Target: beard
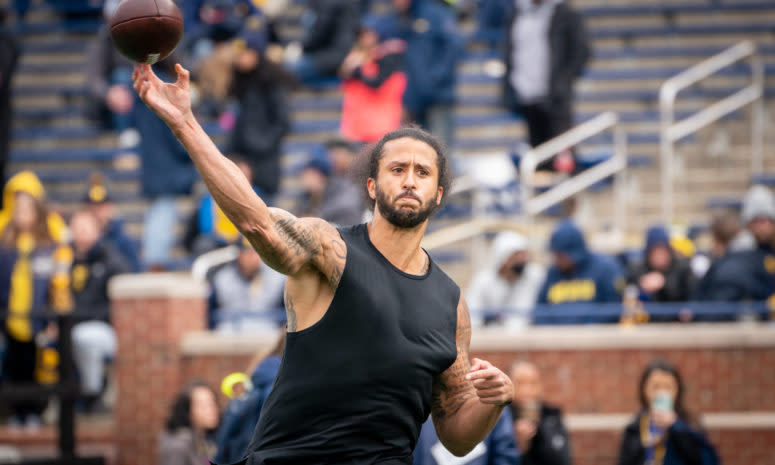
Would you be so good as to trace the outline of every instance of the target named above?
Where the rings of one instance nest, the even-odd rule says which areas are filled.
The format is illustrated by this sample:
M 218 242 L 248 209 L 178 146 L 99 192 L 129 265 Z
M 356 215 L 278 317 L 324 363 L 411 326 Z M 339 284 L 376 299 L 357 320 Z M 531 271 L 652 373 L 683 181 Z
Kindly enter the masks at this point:
M 429 218 L 434 213 L 438 206 L 432 199 L 424 203 L 412 191 L 403 191 L 394 198 L 392 202 L 388 199 L 388 195 L 377 186 L 375 188 L 377 206 L 381 215 L 393 225 L 399 228 L 406 229 L 410 229 L 419 225 Z M 420 202 L 420 208 L 417 210 L 404 209 L 395 206 L 396 201 L 403 196 L 410 196 Z

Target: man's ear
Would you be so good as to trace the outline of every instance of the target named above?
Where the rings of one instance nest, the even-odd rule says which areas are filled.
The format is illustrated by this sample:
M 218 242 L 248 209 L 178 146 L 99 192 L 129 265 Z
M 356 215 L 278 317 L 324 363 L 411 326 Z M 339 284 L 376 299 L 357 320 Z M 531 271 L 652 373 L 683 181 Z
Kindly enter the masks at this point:
M 367 191 L 369 196 L 372 200 L 376 200 L 376 181 L 372 178 L 368 178 L 367 181 Z
M 443 198 L 444 188 L 440 186 L 439 186 L 437 191 L 437 195 L 436 202 L 437 206 L 440 205 L 441 202 Z

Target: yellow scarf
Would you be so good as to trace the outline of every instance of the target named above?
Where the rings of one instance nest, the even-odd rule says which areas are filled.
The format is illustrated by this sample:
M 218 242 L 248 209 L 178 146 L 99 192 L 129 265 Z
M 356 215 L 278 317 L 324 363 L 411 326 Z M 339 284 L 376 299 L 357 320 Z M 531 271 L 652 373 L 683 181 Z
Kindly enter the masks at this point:
M 32 324 L 29 315 L 33 302 L 33 278 L 30 257 L 35 245 L 34 238 L 28 234 L 21 234 L 17 240 L 18 256 L 11 275 L 10 289 L 8 303 L 9 316 L 6 322 L 7 329 L 10 335 L 15 339 L 22 342 L 30 342 L 33 337 Z

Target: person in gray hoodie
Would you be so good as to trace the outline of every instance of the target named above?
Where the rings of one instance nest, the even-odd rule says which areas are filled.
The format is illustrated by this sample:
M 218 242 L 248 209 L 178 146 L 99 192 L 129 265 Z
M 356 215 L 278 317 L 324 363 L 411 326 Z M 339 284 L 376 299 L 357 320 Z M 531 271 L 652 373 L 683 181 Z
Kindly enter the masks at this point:
M 487 267 L 475 275 L 469 289 L 467 299 L 474 322 L 477 318 L 481 324 L 485 311 L 505 311 L 507 326 L 523 327 L 530 323 L 532 310 L 536 303 L 546 272 L 543 266 L 531 260 L 527 238 L 517 233 L 505 230 L 497 235 L 491 247 L 491 258 Z

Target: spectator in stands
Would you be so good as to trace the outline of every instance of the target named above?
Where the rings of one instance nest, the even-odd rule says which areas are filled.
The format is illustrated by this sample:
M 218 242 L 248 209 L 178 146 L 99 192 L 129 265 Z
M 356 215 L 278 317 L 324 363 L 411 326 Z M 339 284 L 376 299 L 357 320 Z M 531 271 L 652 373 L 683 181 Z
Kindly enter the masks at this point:
M 688 300 L 694 285 L 694 277 L 688 260 L 680 257 L 672 248 L 667 231 L 662 226 L 654 226 L 647 231 L 645 248 L 642 261 L 632 265 L 628 271 L 628 283 L 639 287 L 641 300 L 661 302 L 676 302 Z
M 142 267 L 134 240 L 126 233 L 123 221 L 117 217 L 115 205 L 100 175 L 93 175 L 90 180 L 90 186 L 83 199 L 83 203 L 97 219 L 101 233 L 101 241 L 108 243 L 123 256 L 124 261 L 129 265 L 129 272 L 140 272 Z
M 447 146 L 452 146 L 454 129 L 453 112 L 453 105 L 455 101 L 456 69 L 462 50 L 462 39 L 454 14 L 445 6 L 434 0 L 391 0 L 395 11 L 385 22 L 385 38 L 401 38 L 408 44 L 405 59 L 406 74 L 408 81 L 404 97 L 404 104 L 408 119 L 419 124 L 444 141 Z
M 119 147 L 133 147 L 139 143 L 139 135 L 135 127 L 134 113 L 135 97 L 132 92 L 131 78 L 133 63 L 119 52 L 112 42 L 107 24 L 109 19 L 118 5 L 118 0 L 107 0 L 104 5 L 103 13 L 105 21 L 87 47 L 87 57 L 85 70 L 89 99 L 87 112 L 90 118 L 99 122 L 104 129 L 112 129 L 119 133 Z
M 300 82 L 307 84 L 322 78 L 333 77 L 337 75 L 342 64 L 355 43 L 359 28 L 359 21 L 360 9 L 357 2 L 350 0 L 310 0 L 307 2 L 308 10 L 302 18 L 302 26 L 305 31 L 305 35 L 301 43 L 302 53 L 298 59 L 288 63 L 289 68 Z
M 718 463 L 715 452 L 684 406 L 684 384 L 675 366 L 664 360 L 657 359 L 650 362 L 641 376 L 638 388 L 641 409 L 632 423 L 627 426 L 623 434 L 618 461 L 618 465 L 637 465 L 648 464 L 677 465 Z
M 505 105 L 524 117 L 528 127 L 530 145 L 535 147 L 561 134 L 573 126 L 572 106 L 574 81 L 581 75 L 591 52 L 582 17 L 563 0 L 516 0 L 517 7 L 507 32 L 505 61 L 507 65 L 504 86 Z M 557 157 L 557 165 L 551 160 L 539 165 L 537 169 L 550 169 L 568 162 L 562 160 L 572 156 L 570 150 Z
M 210 193 L 206 192 L 202 197 L 194 214 L 189 222 L 184 240 L 184 246 L 196 256 L 200 255 L 213 250 L 227 246 L 238 241 L 240 235 L 237 229 L 226 216 L 213 199 Z M 233 161 L 241 170 L 247 179 L 252 183 L 252 169 L 247 162 L 239 157 L 232 157 Z
M 290 109 L 288 99 L 288 89 L 294 80 L 282 67 L 267 59 L 264 53 L 267 44 L 265 31 L 258 29 L 254 30 L 246 28 L 234 45 L 239 48 L 235 61 L 230 94 L 239 102 L 240 109 L 229 142 L 230 152 L 240 155 L 250 165 L 253 177 L 253 185 L 259 188 L 265 199 L 277 194 L 281 177 L 280 160 L 282 142 L 290 129 Z
M 108 296 L 108 282 L 116 275 L 128 272 L 130 268 L 122 255 L 110 241 L 102 239 L 98 219 L 88 210 L 83 209 L 73 214 L 70 223 L 74 256 L 71 272 L 71 283 L 75 307 L 80 315 L 78 323 L 73 327 L 72 336 L 74 360 L 81 380 L 81 391 L 84 397 L 87 412 L 101 411 L 100 396 L 104 379 L 104 366 L 106 359 L 115 357 L 116 347 L 116 339 L 114 330 L 110 323 L 110 300 Z
M 279 332 L 279 337 L 275 346 L 269 354 L 262 354 L 258 359 L 258 363 L 251 363 L 250 386 L 242 396 L 236 396 L 231 400 L 225 411 L 216 439 L 218 452 L 215 458 L 215 463 L 226 464 L 238 462 L 243 456 L 252 438 L 253 432 L 258 421 L 262 406 L 271 391 L 280 365 L 285 344 L 286 331 L 283 327 Z
M 6 12 L 5 7 L 0 6 L 0 180 L 5 180 L 5 169 L 8 158 L 11 136 L 12 107 L 11 106 L 11 83 L 20 55 L 20 50 L 19 45 L 13 34 L 5 28 Z
M 141 137 L 139 148 L 142 165 L 141 175 L 142 195 L 150 201 L 145 218 L 142 241 L 142 262 L 153 271 L 168 269 L 171 261 L 171 253 L 175 243 L 175 226 L 177 222 L 177 214 L 176 200 L 178 196 L 190 195 L 198 175 L 186 151 L 164 123 L 146 105 L 135 105 L 136 124 Z M 173 56 L 155 65 L 154 70 L 161 79 L 168 80 L 174 75 L 173 66 L 178 60 Z
M 202 465 L 212 459 L 216 452 L 214 439 L 220 420 L 219 408 L 215 391 L 206 383 L 202 381 L 193 381 L 183 388 L 174 401 L 169 419 L 167 421 L 165 430 L 160 435 L 158 446 L 159 463 L 167 465 Z
M 9 178 L 4 187 L 3 192 L 3 208 L 0 212 L 0 236 L 4 233 L 5 229 L 12 220 L 15 213 L 16 199 L 22 194 L 26 194 L 33 197 L 45 207 L 45 189 L 36 175 L 30 171 L 22 171 Z M 65 241 L 67 230 L 66 224 L 60 215 L 55 212 L 44 209 L 46 217 L 45 222 L 48 228 L 48 233 L 55 242 L 61 243 Z
M 520 465 L 571 465 L 571 451 L 568 433 L 563 423 L 561 410 L 545 402 L 542 398 L 542 386 L 539 372 L 536 366 L 529 362 L 523 361 L 517 361 L 511 368 L 510 375 L 514 388 L 514 401 L 511 406 L 512 415 L 514 419 L 514 433 L 518 448 L 521 453 Z
M 519 453 L 516 446 L 512 424 L 512 417 L 509 409 L 504 409 L 498 421 L 492 430 L 482 442 L 475 446 L 473 450 L 463 457 L 456 457 L 443 446 L 438 438 L 432 419 L 430 418 L 423 424 L 414 453 L 414 465 L 444 465 L 452 463 L 462 465 L 516 465 L 520 463 Z
M 406 43 L 399 39 L 383 41 L 384 31 L 380 31 L 379 20 L 373 16 L 368 16 L 363 21 L 356 45 L 347 57 L 341 67 L 340 74 L 344 79 L 341 127 L 340 132 L 346 138 L 354 142 L 372 143 L 377 141 L 386 133 L 400 128 L 403 109 L 402 101 L 406 85 L 406 76 L 403 71 Z
M 562 221 L 554 231 L 550 240 L 550 248 L 554 258 L 554 264 L 549 268 L 546 280 L 539 295 L 539 303 L 559 304 L 565 303 L 617 302 L 621 300 L 620 293 L 625 281 L 619 266 L 612 258 L 592 253 L 588 251 L 582 232 L 570 221 Z
M 775 291 L 775 258 L 772 251 L 772 245 L 775 240 L 775 199 L 770 191 L 762 186 L 754 186 L 746 196 L 743 208 L 743 221 L 747 227 L 747 231 L 732 234 L 736 229 L 731 219 L 715 222 L 713 230 L 715 259 L 699 284 L 695 296 L 695 300 L 720 301 L 767 300 Z
M 491 249 L 491 257 L 486 269 L 479 271 L 474 277 L 467 298 L 473 321 L 482 318 L 485 311 L 504 311 L 508 326 L 524 327 L 531 322 L 531 313 L 537 301 L 538 294 L 545 279 L 546 271 L 541 265 L 531 260 L 527 238 L 514 232 L 504 231 L 496 236 Z
M 44 365 L 53 363 L 46 350 L 56 338 L 57 327 L 40 317 L 30 315 L 49 309 L 68 310 L 69 299 L 67 274 L 63 282 L 56 280 L 62 253 L 69 255 L 69 249 L 59 249 L 51 233 L 47 220 L 47 209 L 41 197 L 27 191 L 41 186 L 33 186 L 23 189 L 19 189 L 11 199 L 6 197 L 5 208 L 11 215 L 0 236 L 0 308 L 7 310 L 7 316 L 3 320 L 3 332 L 6 345 L 2 371 L 4 380 L 13 383 L 51 383 L 57 381 L 55 371 L 52 379 Z M 37 428 L 40 424 L 40 416 L 47 402 L 39 400 L 29 400 L 10 403 L 11 425 Z
M 333 175 L 337 180 L 346 180 L 349 182 L 354 182 L 349 178 L 353 178 L 352 165 L 356 158 L 357 152 L 354 144 L 346 140 L 339 138 L 333 138 L 326 141 L 325 145 L 329 160 L 331 161 Z
M 334 178 L 332 164 L 324 150 L 319 150 L 312 154 L 301 174 L 301 181 L 304 194 L 300 211 L 303 216 L 319 217 L 333 224 L 344 226 L 360 223 L 365 210 L 360 193 L 360 189 L 351 180 L 344 178 Z
M 284 275 L 278 273 L 263 262 L 256 251 L 241 237 L 237 242 L 240 249 L 236 260 L 217 270 L 212 279 L 213 300 L 215 304 L 215 313 L 216 327 L 220 330 L 244 330 L 274 329 L 278 326 L 272 319 L 272 311 L 283 307 Z M 242 319 L 241 314 L 247 314 L 247 319 Z

